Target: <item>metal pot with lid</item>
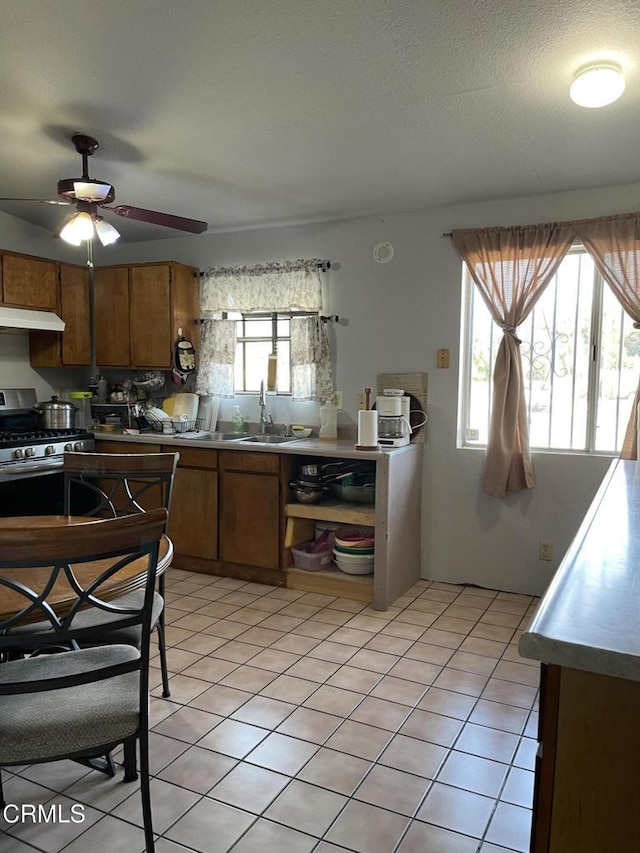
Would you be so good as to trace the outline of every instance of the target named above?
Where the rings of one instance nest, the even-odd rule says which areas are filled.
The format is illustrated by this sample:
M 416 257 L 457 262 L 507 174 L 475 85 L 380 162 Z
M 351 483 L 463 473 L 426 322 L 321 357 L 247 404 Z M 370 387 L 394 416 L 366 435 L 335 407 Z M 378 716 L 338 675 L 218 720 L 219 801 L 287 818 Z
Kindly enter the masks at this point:
M 75 428 L 75 420 L 77 407 L 71 403 L 59 400 L 58 395 L 53 395 L 50 401 L 40 402 L 31 410 L 38 414 L 39 426 L 45 429 L 71 429 Z

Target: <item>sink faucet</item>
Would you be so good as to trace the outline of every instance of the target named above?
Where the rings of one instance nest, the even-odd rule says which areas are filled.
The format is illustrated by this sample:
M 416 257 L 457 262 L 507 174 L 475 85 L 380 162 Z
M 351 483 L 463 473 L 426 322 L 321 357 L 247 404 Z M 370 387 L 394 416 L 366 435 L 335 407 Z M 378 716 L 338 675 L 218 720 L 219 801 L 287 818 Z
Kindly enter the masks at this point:
M 259 404 L 260 408 L 260 434 L 266 434 L 267 430 L 268 418 L 266 408 L 266 400 L 264 386 L 264 380 L 262 380 L 260 386 Z

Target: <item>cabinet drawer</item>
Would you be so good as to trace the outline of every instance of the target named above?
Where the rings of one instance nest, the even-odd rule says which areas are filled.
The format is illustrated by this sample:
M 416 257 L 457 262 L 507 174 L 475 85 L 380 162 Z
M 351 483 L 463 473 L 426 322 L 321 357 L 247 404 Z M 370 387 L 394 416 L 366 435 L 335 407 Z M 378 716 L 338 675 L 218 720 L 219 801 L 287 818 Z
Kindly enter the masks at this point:
M 160 452 L 160 445 L 150 445 L 145 443 L 123 442 L 101 441 L 96 439 L 95 448 L 96 452 L 102 453 L 121 454 L 132 454 L 155 453 Z M 171 452 L 175 452 L 172 448 Z
M 278 473 L 280 456 L 276 454 L 247 451 L 228 451 L 221 453 L 221 467 L 226 470 L 248 471 L 274 473 Z
M 189 467 L 203 469 L 216 469 L 218 466 L 218 450 L 199 449 L 188 447 L 178 447 L 174 445 L 162 445 L 162 451 L 172 453 L 179 452 L 180 456 L 179 463 L 179 467 Z

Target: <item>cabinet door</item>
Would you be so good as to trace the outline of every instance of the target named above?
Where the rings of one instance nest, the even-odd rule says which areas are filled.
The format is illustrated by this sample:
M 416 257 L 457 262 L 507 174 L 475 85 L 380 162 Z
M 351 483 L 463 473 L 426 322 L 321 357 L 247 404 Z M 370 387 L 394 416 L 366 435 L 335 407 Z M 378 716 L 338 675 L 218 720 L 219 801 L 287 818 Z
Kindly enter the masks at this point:
M 199 326 L 195 322 L 199 314 L 199 302 L 200 280 L 199 271 L 195 268 L 172 262 L 171 267 L 171 311 L 172 315 L 171 338 L 172 345 L 178 336 L 180 327 L 183 331 L 183 335 L 192 342 L 196 350 L 199 351 Z
M 279 519 L 280 515 L 279 500 L 279 480 L 277 476 L 238 472 L 224 470 L 222 479 L 220 525 L 220 558 L 229 562 L 279 570 Z
M 168 534 L 173 543 L 176 554 L 207 559 L 216 559 L 218 555 L 218 472 L 213 470 L 187 468 L 178 466 L 174 480 L 168 529 Z
M 58 311 L 57 270 L 55 261 L 8 253 L 3 253 L 2 262 L 2 300 L 5 304 L 36 309 Z
M 66 323 L 64 333 L 49 331 L 33 331 L 29 332 L 30 350 L 30 364 L 35 367 L 81 366 L 90 364 L 90 330 L 88 268 L 64 264 L 59 264 L 61 316 Z
M 106 267 L 94 270 L 94 292 L 96 347 L 96 361 L 101 367 L 114 366 L 128 366 L 130 362 L 129 341 L 129 273 L 127 267 Z
M 171 368 L 173 340 L 171 325 L 170 264 L 135 266 L 130 268 L 130 345 L 131 365 L 140 368 L 144 367 L 166 369 Z
M 88 273 L 87 268 L 60 264 L 60 283 L 61 315 L 66 324 L 62 339 L 62 365 L 90 365 L 90 330 Z

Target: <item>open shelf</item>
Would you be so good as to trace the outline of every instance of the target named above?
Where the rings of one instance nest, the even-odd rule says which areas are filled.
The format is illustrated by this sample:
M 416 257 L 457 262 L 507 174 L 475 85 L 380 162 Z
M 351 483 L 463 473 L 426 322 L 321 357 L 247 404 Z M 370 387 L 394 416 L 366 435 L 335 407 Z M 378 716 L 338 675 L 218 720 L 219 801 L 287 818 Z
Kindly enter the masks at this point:
M 337 568 L 318 571 L 308 571 L 292 567 L 286 568 L 287 576 L 287 588 L 319 593 L 326 595 L 345 598 L 369 603 L 373 601 L 373 575 L 360 576 L 346 574 Z
M 286 503 L 285 508 L 286 516 L 292 518 L 300 518 L 338 522 L 345 524 L 375 526 L 375 508 L 373 504 L 358 504 L 335 501 L 326 501 L 316 504 Z

